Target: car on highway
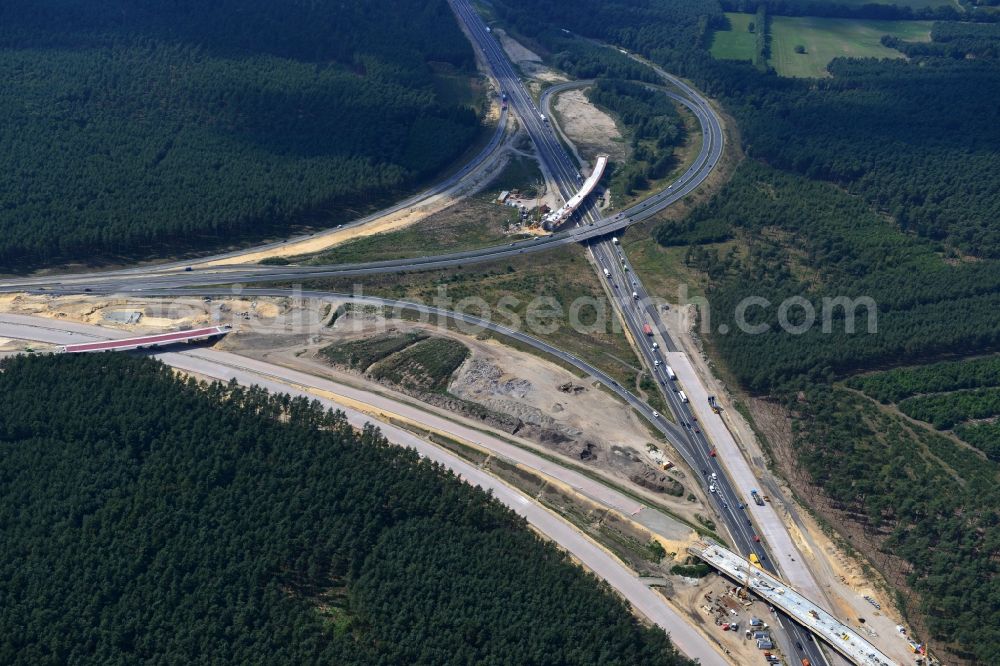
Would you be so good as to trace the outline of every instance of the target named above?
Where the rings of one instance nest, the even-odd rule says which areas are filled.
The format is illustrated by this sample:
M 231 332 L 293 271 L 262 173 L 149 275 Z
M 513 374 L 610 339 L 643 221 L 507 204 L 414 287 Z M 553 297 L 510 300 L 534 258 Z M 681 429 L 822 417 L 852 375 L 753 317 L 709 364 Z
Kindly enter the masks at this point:
M 716 492 L 716 487 L 714 484 L 710 484 L 709 489 L 711 494 Z
M 717 457 L 717 455 L 716 448 L 715 450 L 714 448 L 710 450 L 709 455 L 711 457 Z
M 657 411 L 653 411 L 653 414 L 654 418 L 659 418 L 660 415 L 659 414 Z

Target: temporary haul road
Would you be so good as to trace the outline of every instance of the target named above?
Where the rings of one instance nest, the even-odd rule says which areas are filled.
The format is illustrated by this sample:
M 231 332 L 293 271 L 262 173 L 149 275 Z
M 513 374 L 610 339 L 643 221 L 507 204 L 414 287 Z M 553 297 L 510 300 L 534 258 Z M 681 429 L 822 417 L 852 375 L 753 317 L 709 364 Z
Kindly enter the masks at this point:
M 740 552 L 757 553 L 769 568 L 764 545 L 753 542 L 754 531 L 738 508 L 748 488 L 736 493 L 718 459 L 708 455 L 711 445 L 703 433 L 694 431 L 691 406 L 681 401 L 670 385 L 658 352 L 647 346 L 649 340 L 642 332 L 643 325 L 650 324 L 669 353 L 677 350 L 634 272 L 627 271 L 627 260 L 609 240 L 610 234 L 654 215 L 697 188 L 711 172 L 723 151 L 722 125 L 706 100 L 684 82 L 645 62 L 681 94 L 666 92 L 696 115 L 702 130 L 701 150 L 689 168 L 667 189 L 612 217 L 601 219 L 592 205 L 585 201 L 578 214 L 582 223 L 547 237 L 500 246 L 422 258 L 330 266 L 279 267 L 254 265 L 217 265 L 208 267 L 190 263 L 110 272 L 10 280 L 0 285 L 0 292 L 35 291 L 47 293 L 133 293 L 152 296 L 219 292 L 218 288 L 196 289 L 207 285 L 304 280 L 332 276 L 359 276 L 394 272 L 426 270 L 495 260 L 553 248 L 570 243 L 589 242 L 596 262 L 613 273 L 608 287 L 645 364 L 661 386 L 681 428 L 657 418 L 653 410 L 606 377 L 595 377 L 609 384 L 663 431 L 695 472 L 716 473 L 717 501 L 726 525 Z M 510 104 L 535 144 L 546 171 L 567 200 L 572 197 L 577 181 L 577 170 L 526 91 L 506 55 L 466 0 L 451 0 L 454 11 L 467 28 L 490 67 L 500 89 L 508 95 Z M 473 161 L 451 179 L 392 208 L 398 210 L 415 204 L 430 193 L 455 185 L 453 181 L 474 168 L 494 150 L 502 137 L 503 118 L 490 144 Z M 818 588 L 811 574 L 792 546 L 781 563 L 783 573 Z M 792 543 L 776 513 L 764 531 L 780 530 L 785 536 L 774 540 L 781 546 Z M 815 665 L 827 659 L 809 640 L 801 640 Z M 298 294 L 291 290 L 265 289 L 251 291 L 287 296 Z M 565 355 L 559 350 L 534 340 L 535 345 L 556 356 Z M 806 637 L 802 628 L 792 624 L 790 630 L 794 637 Z M 235 259 L 247 253 L 239 252 L 211 259 Z M 742 464 L 749 471 L 746 461 L 726 461 L 726 467 Z M 266 248 L 281 248 L 286 243 L 275 243 Z
M 569 199 L 576 187 L 577 171 L 549 124 L 543 118 L 552 116 L 538 110 L 506 55 L 467 0 L 451 0 L 453 7 L 487 60 L 498 82 L 535 145 L 541 160 L 565 199 Z M 640 357 L 650 374 L 656 378 L 679 424 L 695 422 L 689 405 L 679 399 L 667 382 L 665 367 L 643 331 L 644 324 L 651 323 L 672 351 L 675 347 L 634 271 L 627 271 L 628 261 L 606 234 L 594 237 L 590 248 L 602 274 L 610 274 L 610 294 L 630 333 Z M 738 495 L 717 459 L 708 455 L 712 447 L 703 434 L 690 427 L 670 439 L 696 475 L 699 468 L 716 474 L 715 484 L 719 512 L 738 548 L 745 553 L 756 553 L 773 571 L 773 566 L 766 553 L 767 544 L 754 541 L 755 533 L 749 517 L 736 508 Z M 707 101 L 687 85 L 657 68 L 657 73 L 667 82 L 679 88 L 687 97 L 683 102 L 697 117 L 702 127 L 703 139 L 700 154 L 678 182 L 702 181 L 716 164 L 723 150 L 723 135 L 720 122 Z M 779 639 L 787 655 L 794 656 L 793 642 L 815 664 L 827 662 L 826 657 L 801 626 L 789 622 L 786 628 L 791 640 L 779 632 Z M 580 229 L 595 228 L 603 223 L 591 202 L 584 202 L 579 208 Z M 802 577 L 813 578 L 801 558 L 789 556 L 789 563 L 801 570 Z M 663 194 L 668 198 L 678 185 L 673 183 Z M 635 219 L 632 208 L 624 214 Z
M 698 119 L 702 133 L 701 149 L 689 168 L 666 189 L 613 216 L 531 240 L 466 251 L 416 258 L 349 264 L 301 266 L 231 265 L 203 265 L 225 259 L 234 259 L 248 252 L 235 252 L 190 262 L 104 272 L 5 280 L 0 286 L 0 292 L 45 290 L 56 293 L 76 293 L 88 289 L 96 293 L 139 292 L 145 289 L 242 283 L 291 281 L 330 277 L 358 277 L 368 275 L 428 270 L 500 260 L 603 237 L 650 218 L 697 189 L 714 168 L 723 151 L 723 133 L 720 121 L 706 100 L 682 81 L 654 67 L 664 81 L 681 92 L 670 96 L 686 106 Z M 456 14 L 465 22 L 492 69 L 498 86 L 509 96 L 510 103 L 539 150 L 541 159 L 551 166 L 558 163 L 563 176 L 559 178 L 561 189 L 566 189 L 564 200 L 573 194 L 577 170 L 531 100 L 502 50 L 467 4 L 455 2 Z M 406 202 L 353 223 L 362 224 L 392 211 L 414 205 L 428 193 L 420 193 Z M 275 243 L 252 251 L 280 248 L 285 243 Z M 485 159 L 489 151 L 484 150 L 476 159 Z
M 276 393 L 288 393 L 318 400 L 328 407 L 344 411 L 352 425 L 359 428 L 374 421 L 390 442 L 415 449 L 423 456 L 445 465 L 466 482 L 492 491 L 494 497 L 525 518 L 538 530 L 577 558 L 581 563 L 616 589 L 636 610 L 669 633 L 678 650 L 708 666 L 728 666 L 728 662 L 713 644 L 667 604 L 663 597 L 643 583 L 614 556 L 583 535 L 569 524 L 528 497 L 475 466 L 452 454 L 389 422 L 389 416 L 398 415 L 414 421 L 421 426 L 495 451 L 498 455 L 563 481 L 578 491 L 620 511 L 635 505 L 633 500 L 587 477 L 561 467 L 481 431 L 452 422 L 387 398 L 253 359 L 208 349 L 193 349 L 188 351 L 155 353 L 155 357 L 182 371 L 226 382 L 234 379 L 243 386 L 257 385 Z M 18 315 L 2 314 L 0 318 L 0 336 L 66 346 L 87 342 L 102 342 L 116 332 L 90 325 Z M 354 407 L 358 402 L 369 406 L 364 412 Z M 386 414 L 381 418 L 371 412 Z

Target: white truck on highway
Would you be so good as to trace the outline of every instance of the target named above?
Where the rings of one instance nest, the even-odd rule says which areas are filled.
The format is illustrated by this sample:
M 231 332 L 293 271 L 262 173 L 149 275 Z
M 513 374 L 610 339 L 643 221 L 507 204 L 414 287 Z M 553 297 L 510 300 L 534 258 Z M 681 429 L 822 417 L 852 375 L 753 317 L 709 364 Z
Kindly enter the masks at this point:
M 666 372 L 670 380 L 674 380 L 674 382 L 677 378 L 675 373 L 669 365 L 667 365 L 666 368 Z
M 609 279 L 611 276 L 610 271 L 606 268 L 602 270 L 604 270 L 604 273 L 605 277 Z
M 617 237 L 613 237 L 612 240 L 613 244 L 617 245 L 619 244 L 619 240 Z
M 632 291 L 632 296 L 634 300 L 638 300 L 639 297 L 636 291 Z
M 684 392 L 683 390 L 682 390 L 678 392 L 678 395 L 683 403 L 687 403 L 689 402 L 688 398 Z

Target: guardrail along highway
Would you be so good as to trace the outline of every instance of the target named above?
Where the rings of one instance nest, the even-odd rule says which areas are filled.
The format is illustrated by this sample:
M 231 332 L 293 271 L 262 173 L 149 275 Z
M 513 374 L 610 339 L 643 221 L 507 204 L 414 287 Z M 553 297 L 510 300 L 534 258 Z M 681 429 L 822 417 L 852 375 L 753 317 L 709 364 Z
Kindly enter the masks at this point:
M 723 466 L 708 453 L 714 448 L 698 428 L 689 404 L 677 395 L 657 349 L 653 348 L 643 326 L 649 323 L 664 341 L 667 351 L 676 348 L 638 277 L 631 268 L 626 255 L 611 241 L 609 232 L 650 217 L 700 184 L 715 166 L 723 150 L 723 135 L 720 121 L 708 102 L 691 87 L 660 69 L 654 68 L 663 80 L 681 92 L 673 97 L 685 105 L 698 118 L 703 136 L 701 151 L 682 176 L 665 190 L 613 217 L 601 219 L 591 202 L 583 202 L 578 213 L 580 223 L 570 233 L 587 229 L 606 232 L 586 236 L 602 275 L 608 275 L 609 291 L 644 364 L 656 381 L 682 430 L 680 436 L 671 438 L 673 444 L 694 472 L 703 471 L 702 483 L 709 486 L 708 475 L 715 474 L 713 495 L 730 534 L 741 552 L 756 553 L 773 569 L 766 552 L 766 544 L 760 542 L 749 518 L 737 508 L 741 504 Z M 569 198 L 575 186 L 577 170 L 547 121 L 542 117 L 552 117 L 536 107 L 502 48 L 467 0 L 449 0 L 482 51 L 515 112 L 520 119 L 564 198 Z M 803 646 L 802 650 L 819 664 L 828 660 L 798 625 L 789 623 L 787 629 L 791 639 L 781 640 L 788 655 L 794 654 L 792 642 Z
M 709 541 L 690 548 L 690 552 L 774 606 L 780 608 L 797 622 L 809 628 L 817 636 L 859 666 L 895 666 L 895 662 L 881 652 L 849 626 L 842 623 L 821 607 L 795 591 L 785 583 L 728 549 Z

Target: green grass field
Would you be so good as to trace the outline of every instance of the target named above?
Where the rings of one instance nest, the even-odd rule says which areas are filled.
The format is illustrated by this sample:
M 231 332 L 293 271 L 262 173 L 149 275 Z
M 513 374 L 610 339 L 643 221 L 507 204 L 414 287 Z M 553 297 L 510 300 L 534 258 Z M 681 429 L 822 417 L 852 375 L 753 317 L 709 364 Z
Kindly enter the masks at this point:
M 882 35 L 889 34 L 910 41 L 929 41 L 931 21 L 888 21 L 849 19 L 835 19 L 804 17 L 773 17 L 771 23 L 771 56 L 770 63 L 780 75 L 791 77 L 827 77 L 826 65 L 837 56 L 856 57 L 892 58 L 903 57 L 900 52 L 883 46 L 880 42 Z M 804 46 L 807 53 L 797 54 L 794 50 L 797 44 Z
M 961 10 L 961 6 L 953 0 L 837 0 L 836 4 L 840 4 L 853 7 L 859 7 L 868 4 L 873 4 L 896 5 L 902 7 L 909 7 L 914 9 L 935 8 L 942 6 L 951 6 Z M 827 0 L 817 0 L 817 2 L 824 2 Z
M 756 37 L 755 33 L 749 32 L 748 27 L 755 17 L 751 14 L 731 13 L 726 12 L 726 16 L 730 23 L 730 30 L 724 31 L 717 31 L 714 35 L 710 51 L 713 57 L 717 59 L 753 61 Z

